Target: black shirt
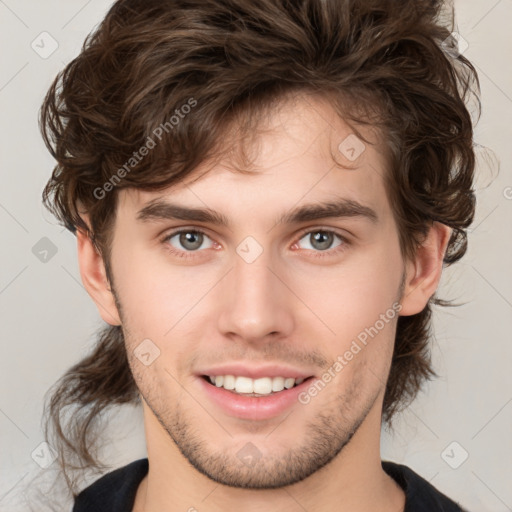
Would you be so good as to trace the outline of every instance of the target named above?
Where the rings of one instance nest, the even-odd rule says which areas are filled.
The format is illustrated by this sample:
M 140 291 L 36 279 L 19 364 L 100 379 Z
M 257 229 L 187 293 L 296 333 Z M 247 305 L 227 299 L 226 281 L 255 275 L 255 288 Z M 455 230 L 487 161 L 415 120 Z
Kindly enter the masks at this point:
M 80 493 L 76 498 L 72 512 L 131 512 L 133 507 L 138 486 L 148 471 L 148 459 L 144 458 L 133 462 L 109 473 L 100 478 Z M 406 500 L 404 512 L 466 512 L 459 505 L 438 491 L 427 481 L 406 466 L 382 460 L 382 466 L 385 472 L 395 480 L 405 492 Z

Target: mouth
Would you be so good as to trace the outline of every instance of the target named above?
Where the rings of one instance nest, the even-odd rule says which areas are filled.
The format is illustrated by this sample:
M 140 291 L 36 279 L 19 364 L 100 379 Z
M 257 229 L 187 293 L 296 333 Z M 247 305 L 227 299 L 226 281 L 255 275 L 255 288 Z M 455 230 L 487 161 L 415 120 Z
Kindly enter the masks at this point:
M 289 413 L 290 409 L 300 405 L 300 415 L 305 414 L 298 397 L 317 379 L 313 374 L 313 369 L 295 367 L 285 364 L 262 364 L 258 366 L 246 364 L 242 362 L 227 362 L 215 367 L 204 367 L 198 370 L 196 374 L 198 390 L 205 398 L 205 402 L 211 404 L 215 409 L 230 417 L 245 420 L 258 421 L 271 420 Z
M 201 375 L 201 378 L 211 386 L 225 390 L 237 395 L 248 397 L 259 397 L 261 398 L 280 394 L 301 385 L 314 378 L 314 376 L 304 377 L 284 377 L 280 376 L 272 377 L 262 377 L 254 379 L 247 376 L 237 376 L 228 374 L 226 375 Z

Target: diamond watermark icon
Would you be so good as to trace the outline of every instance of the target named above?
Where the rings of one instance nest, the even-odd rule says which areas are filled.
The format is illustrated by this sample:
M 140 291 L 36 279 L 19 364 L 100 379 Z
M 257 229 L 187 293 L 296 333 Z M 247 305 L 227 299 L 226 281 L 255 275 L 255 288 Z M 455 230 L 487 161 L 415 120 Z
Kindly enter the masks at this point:
M 51 446 L 46 442 L 42 442 L 32 451 L 31 456 L 34 461 L 43 469 L 47 468 L 56 460 L 57 456 L 55 452 Z
M 47 59 L 57 50 L 59 46 L 57 41 L 47 32 L 43 31 L 33 40 L 31 44 L 31 48 L 43 59 Z
M 354 161 L 365 151 L 366 147 L 364 143 L 354 134 L 350 134 L 338 145 L 338 149 L 349 161 Z
M 457 32 L 452 32 L 441 44 L 441 48 L 450 56 L 455 59 L 461 55 L 468 49 L 469 45 L 467 41 Z
M 243 464 L 249 467 L 254 467 L 260 459 L 261 459 L 262 455 L 259 449 L 252 443 L 248 442 L 237 452 L 237 456 Z
M 237 246 L 236 251 L 242 258 L 247 263 L 251 263 L 255 261 L 263 252 L 263 248 L 252 236 L 248 236 Z
M 32 252 L 42 263 L 46 263 L 52 259 L 58 251 L 57 247 L 48 237 L 42 237 L 32 248 Z
M 156 344 L 152 340 L 148 339 L 144 339 L 134 350 L 133 352 L 135 356 L 140 362 L 146 366 L 151 365 L 160 355 L 160 350 Z
M 445 448 L 441 454 L 441 458 L 453 469 L 459 468 L 467 459 L 469 454 L 458 442 L 454 441 Z

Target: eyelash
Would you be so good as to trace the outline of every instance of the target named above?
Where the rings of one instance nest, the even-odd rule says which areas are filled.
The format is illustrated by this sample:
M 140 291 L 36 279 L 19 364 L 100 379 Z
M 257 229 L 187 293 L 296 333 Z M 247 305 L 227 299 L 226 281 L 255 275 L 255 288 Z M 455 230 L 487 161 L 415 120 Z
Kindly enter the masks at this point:
M 317 228 L 313 229 L 307 228 L 298 235 L 297 241 L 299 241 L 307 234 L 322 232 L 322 233 L 333 234 L 339 238 L 342 243 L 334 249 L 330 249 L 323 251 L 314 251 L 313 258 L 326 258 L 344 252 L 350 244 L 349 240 L 336 231 L 325 228 Z M 167 250 L 176 257 L 185 259 L 193 257 L 194 254 L 201 251 L 182 251 L 174 249 L 168 242 L 173 237 L 182 233 L 200 233 L 210 238 L 207 232 L 199 228 L 193 227 L 195 228 L 181 228 L 165 235 L 161 241 L 165 245 Z

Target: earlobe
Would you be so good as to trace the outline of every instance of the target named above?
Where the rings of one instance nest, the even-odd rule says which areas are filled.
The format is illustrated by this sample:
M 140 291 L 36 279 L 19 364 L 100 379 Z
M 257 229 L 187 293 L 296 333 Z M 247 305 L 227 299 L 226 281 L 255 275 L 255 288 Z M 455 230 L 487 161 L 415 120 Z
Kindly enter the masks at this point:
M 402 306 L 400 313 L 401 316 L 407 316 L 419 313 L 424 309 L 430 298 L 435 292 L 437 288 L 442 274 L 443 260 L 452 230 L 451 228 L 438 222 L 434 222 L 422 244 L 418 247 L 414 261 L 408 261 L 406 264 L 406 279 L 401 302 Z
M 110 325 L 121 325 L 119 314 L 115 303 L 115 299 L 106 275 L 104 263 L 102 258 L 89 236 L 83 230 L 77 230 L 77 243 L 79 267 L 82 281 L 88 293 L 94 301 L 103 320 Z

